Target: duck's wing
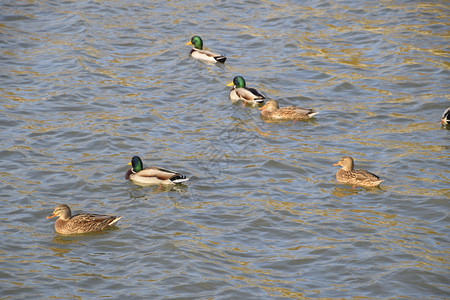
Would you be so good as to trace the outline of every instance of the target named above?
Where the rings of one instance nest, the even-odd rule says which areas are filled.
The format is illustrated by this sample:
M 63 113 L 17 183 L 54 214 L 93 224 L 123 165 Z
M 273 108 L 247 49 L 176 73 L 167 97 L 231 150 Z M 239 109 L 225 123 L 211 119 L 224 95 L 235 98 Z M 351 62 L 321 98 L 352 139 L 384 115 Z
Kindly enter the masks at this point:
M 149 167 L 144 169 L 137 173 L 139 176 L 146 177 L 155 177 L 159 179 L 160 180 L 170 180 L 173 182 L 177 183 L 188 180 L 189 179 L 185 176 L 180 174 L 180 173 L 166 169 L 158 167 Z
M 299 108 L 301 107 L 288 106 L 290 107 L 283 107 L 273 112 L 273 115 L 279 118 L 295 119 L 300 118 L 309 118 L 317 114 L 318 113 L 311 109 Z
M 362 169 L 356 169 L 358 170 L 354 170 L 355 179 L 359 181 L 366 181 L 364 180 L 373 181 L 377 181 L 381 179 L 376 175 L 366 170 Z
M 244 100 L 247 101 L 263 102 L 263 98 L 264 99 L 266 98 L 255 89 L 253 88 L 236 88 L 235 91 L 239 98 Z
M 254 95 L 255 95 L 257 99 L 265 99 L 265 96 L 260 93 L 254 88 L 245 88 L 249 91 Z
M 115 216 L 99 214 L 93 214 L 83 213 L 72 216 L 65 224 L 65 229 L 74 232 L 90 232 L 95 231 L 102 230 L 109 226 L 113 225 L 121 219 L 121 216 Z
M 216 62 L 224 63 L 227 58 L 225 56 L 217 54 L 213 52 L 207 50 L 203 50 L 195 49 L 195 48 L 191 50 L 191 56 L 195 58 L 200 59 Z

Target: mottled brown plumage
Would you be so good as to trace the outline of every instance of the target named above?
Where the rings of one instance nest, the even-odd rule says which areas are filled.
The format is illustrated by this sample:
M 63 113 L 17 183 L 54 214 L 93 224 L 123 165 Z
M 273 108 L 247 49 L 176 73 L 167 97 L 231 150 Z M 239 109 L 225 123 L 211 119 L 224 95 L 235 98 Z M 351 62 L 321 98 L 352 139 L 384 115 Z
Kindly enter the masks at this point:
M 117 217 L 117 216 L 106 215 L 96 214 L 91 214 L 83 213 L 71 216 L 71 210 L 66 204 L 62 204 L 57 206 L 54 210 L 53 214 L 46 218 L 49 219 L 58 216 L 58 218 L 55 223 L 55 231 L 62 234 L 76 234 L 99 231 L 103 230 L 108 227 L 113 225 L 121 219 L 121 216 Z
M 338 170 L 336 174 L 336 178 L 338 182 L 350 184 L 355 186 L 356 185 L 366 187 L 375 187 L 379 185 L 383 181 L 376 175 L 371 173 L 366 170 L 362 169 L 354 169 L 354 160 L 350 157 L 342 157 L 339 162 L 332 165 L 337 166 L 342 166 L 342 168 Z
M 285 107 L 280 108 L 278 102 L 275 100 L 268 100 L 265 105 L 260 108 L 262 117 L 272 120 L 299 120 L 312 118 L 314 116 L 318 113 L 311 109 L 307 109 L 293 106 Z

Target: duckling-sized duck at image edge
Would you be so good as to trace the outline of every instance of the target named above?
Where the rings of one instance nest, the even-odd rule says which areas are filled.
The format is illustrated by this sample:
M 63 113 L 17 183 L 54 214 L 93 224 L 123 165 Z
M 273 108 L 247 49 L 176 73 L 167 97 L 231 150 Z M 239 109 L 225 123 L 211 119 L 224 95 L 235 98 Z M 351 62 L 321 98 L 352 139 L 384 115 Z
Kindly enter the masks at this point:
M 261 111 L 261 116 L 267 119 L 274 120 L 281 120 L 279 121 L 288 120 L 296 120 L 309 119 L 319 113 L 311 109 L 307 109 L 293 106 L 284 107 L 280 108 L 278 102 L 275 100 L 268 100 L 265 105 L 259 108 Z
M 354 169 L 354 162 L 353 158 L 349 157 L 342 157 L 338 163 L 332 165 L 334 166 L 342 166 L 342 168 L 338 170 L 336 174 L 336 178 L 338 182 L 350 184 L 354 186 L 370 187 L 374 187 L 379 186 L 382 181 L 377 175 L 371 173 L 366 170 L 362 169 Z
M 446 109 L 443 114 L 441 118 L 441 124 L 444 125 L 449 125 L 450 123 L 450 107 Z
M 207 50 L 203 50 L 203 42 L 200 36 L 193 36 L 190 41 L 185 44 L 188 45 L 193 46 L 192 50 L 191 50 L 190 54 L 193 58 L 203 60 L 214 63 L 223 63 L 225 62 L 227 58 L 226 57 Z
M 91 214 L 85 213 L 77 214 L 71 217 L 71 211 L 68 205 L 64 204 L 60 204 L 54 209 L 53 214 L 45 218 L 49 219 L 57 216 L 58 218 L 55 223 L 55 232 L 62 234 L 80 234 L 84 233 L 100 231 L 112 226 L 120 220 L 122 216 L 116 216 L 97 214 Z
M 143 163 L 139 156 L 134 156 L 129 164 L 129 165 L 133 166 L 126 171 L 125 179 L 126 179 L 142 185 L 161 185 L 159 184 L 167 185 L 181 183 L 190 179 L 176 172 L 161 168 L 157 167 L 151 167 L 143 168 Z
M 242 76 L 236 76 L 231 83 L 227 84 L 227 86 L 233 86 L 229 94 L 230 99 L 234 102 L 240 100 L 244 101 L 245 103 L 256 104 L 260 104 L 264 103 L 265 96 L 261 94 L 254 88 L 250 88 L 246 86 L 246 82 Z

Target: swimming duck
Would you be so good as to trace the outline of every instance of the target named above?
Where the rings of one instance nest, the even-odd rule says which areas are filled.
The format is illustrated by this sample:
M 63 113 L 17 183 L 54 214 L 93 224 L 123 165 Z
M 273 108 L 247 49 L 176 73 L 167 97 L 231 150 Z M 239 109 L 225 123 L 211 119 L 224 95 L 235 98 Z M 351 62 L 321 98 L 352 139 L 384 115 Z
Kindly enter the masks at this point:
M 161 168 L 155 167 L 148 167 L 144 169 L 142 161 L 139 156 L 134 156 L 129 164 L 133 166 L 126 172 L 125 179 L 130 180 L 136 183 L 145 185 L 174 184 L 181 183 L 190 179 L 176 172 Z
M 261 110 L 261 114 L 264 118 L 274 120 L 295 120 L 308 119 L 314 116 L 319 113 L 311 109 L 307 109 L 293 106 L 284 107 L 280 108 L 278 102 L 275 100 L 268 100 L 265 105 L 259 108 Z
M 450 107 L 446 109 L 443 114 L 441 118 L 441 123 L 442 125 L 446 125 L 450 124 Z
M 227 58 L 225 56 L 217 54 L 207 50 L 203 50 L 203 42 L 200 36 L 193 36 L 190 41 L 185 44 L 188 45 L 193 46 L 192 51 L 191 49 L 190 55 L 194 58 L 211 62 L 216 63 L 218 62 L 223 63 L 225 62 Z
M 234 102 L 235 101 L 242 100 L 247 103 L 259 104 L 264 103 L 265 97 L 256 90 L 257 89 L 246 87 L 246 82 L 242 76 L 236 76 L 231 83 L 227 84 L 227 86 L 233 86 L 229 94 L 230 99 Z
M 55 232 L 62 234 L 78 234 L 99 231 L 103 230 L 113 225 L 118 222 L 122 218 L 120 217 L 108 215 L 82 213 L 71 216 L 71 211 L 68 205 L 64 204 L 59 204 L 54 210 L 52 215 L 45 218 L 49 219 L 58 216 L 58 218 L 55 223 Z
M 376 175 L 371 173 L 366 170 L 362 169 L 354 169 L 354 162 L 353 158 L 349 157 L 342 157 L 338 163 L 332 165 L 334 166 L 342 166 L 342 168 L 338 170 L 336 174 L 336 178 L 338 182 L 351 184 L 355 186 L 371 187 L 375 187 L 379 185 L 383 181 Z

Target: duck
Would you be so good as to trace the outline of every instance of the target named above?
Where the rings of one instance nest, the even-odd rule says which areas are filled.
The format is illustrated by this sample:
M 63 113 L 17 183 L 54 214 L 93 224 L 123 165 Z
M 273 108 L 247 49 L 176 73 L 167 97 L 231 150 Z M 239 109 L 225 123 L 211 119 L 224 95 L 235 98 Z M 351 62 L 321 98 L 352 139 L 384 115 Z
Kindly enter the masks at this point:
M 258 104 L 258 105 L 264 103 L 265 96 L 261 94 L 254 88 L 246 87 L 246 83 L 245 79 L 241 76 L 234 77 L 232 82 L 226 85 L 229 86 L 234 86 L 230 91 L 229 95 L 230 99 L 234 102 L 240 100 L 244 101 L 245 103 Z
M 55 217 L 58 217 L 55 223 L 55 232 L 62 234 L 79 234 L 100 231 L 112 226 L 116 224 L 122 217 L 109 215 L 97 214 L 82 213 L 71 216 L 71 210 L 67 204 L 61 204 L 56 207 L 51 215 L 46 217 L 48 219 Z
M 441 123 L 442 125 L 446 125 L 450 124 L 450 107 L 446 109 L 442 115 L 441 119 Z
M 224 55 L 220 55 L 213 52 L 207 50 L 203 50 L 203 41 L 201 37 L 199 36 L 193 36 L 190 41 L 185 44 L 188 45 L 193 46 L 192 50 L 191 50 L 190 54 L 193 58 L 202 60 L 214 63 L 225 63 L 226 59 L 227 59 Z
M 181 183 L 190 179 L 186 177 L 177 172 L 157 167 L 151 167 L 143 168 L 143 164 L 141 158 L 138 156 L 133 156 L 131 162 L 127 164 L 133 166 L 126 171 L 125 179 L 130 180 L 138 184 L 145 185 L 169 185 Z
M 294 120 L 309 119 L 319 113 L 312 109 L 308 109 L 292 106 L 284 107 L 280 108 L 278 102 L 275 100 L 268 100 L 265 105 L 259 108 L 261 111 L 261 116 L 267 119 L 274 120 Z
M 378 176 L 363 169 L 354 169 L 354 161 L 352 157 L 347 156 L 342 158 L 335 164 L 332 166 L 342 166 L 342 168 L 338 170 L 336 174 L 336 178 L 338 182 L 350 184 L 354 186 L 371 187 L 376 187 L 380 185 L 382 181 Z

